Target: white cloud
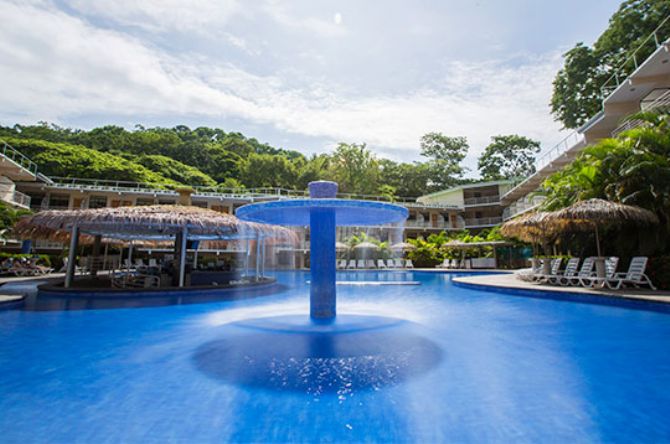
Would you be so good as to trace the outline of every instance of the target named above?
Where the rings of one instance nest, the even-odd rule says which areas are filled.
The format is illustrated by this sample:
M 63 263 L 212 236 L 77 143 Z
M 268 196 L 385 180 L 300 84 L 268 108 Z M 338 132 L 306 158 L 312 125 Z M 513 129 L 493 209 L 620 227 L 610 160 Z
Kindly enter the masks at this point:
M 468 136 L 473 149 L 467 163 L 474 167 L 474 158 L 488 142 L 490 135 L 518 133 L 547 142 L 559 140 L 558 127 L 550 118 L 547 107 L 553 75 L 560 63 L 560 55 L 518 57 L 513 65 L 502 60 L 477 63 L 452 62 L 442 68 L 443 76 L 430 84 L 403 94 L 341 97 L 324 83 L 307 84 L 298 89 L 286 87 L 282 78 L 270 75 L 262 76 L 247 72 L 231 64 L 214 61 L 202 56 L 172 55 L 118 31 L 101 29 L 53 8 L 0 3 L 0 13 L 8 24 L 0 29 L 0 81 L 1 118 L 6 123 L 46 120 L 61 122 L 83 115 L 126 115 L 140 122 L 147 116 L 203 116 L 215 119 L 229 117 L 245 119 L 255 124 L 268 125 L 286 133 L 315 137 L 325 141 L 367 142 L 372 148 L 399 159 L 417 159 L 419 138 L 428 131 L 440 131 L 446 134 Z
M 175 0 L 65 0 L 70 7 L 87 16 L 101 17 L 122 25 L 135 27 L 154 32 L 176 31 L 204 33 L 209 32 L 219 26 L 225 25 L 231 17 L 244 11 L 237 0 L 191 0 L 187 1 Z
M 334 37 L 346 35 L 346 28 L 337 23 L 324 18 L 323 19 L 311 16 L 303 17 L 299 17 L 295 14 L 289 11 L 285 4 L 277 0 L 266 0 L 261 9 L 276 22 L 286 27 L 309 32 L 315 35 L 326 37 Z

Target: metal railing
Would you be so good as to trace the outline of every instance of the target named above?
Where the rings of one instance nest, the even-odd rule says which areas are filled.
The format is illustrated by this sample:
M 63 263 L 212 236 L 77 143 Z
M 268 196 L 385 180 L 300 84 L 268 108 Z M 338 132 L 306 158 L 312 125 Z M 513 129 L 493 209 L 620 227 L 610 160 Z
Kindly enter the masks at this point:
M 551 163 L 560 156 L 565 153 L 578 144 L 584 141 L 584 135 L 576 131 L 573 131 L 557 144 L 548 150 L 544 151 L 535 161 L 536 173 Z
M 18 166 L 28 171 L 33 175 L 37 175 L 37 165 L 27 157 L 6 142 L 0 139 L 0 143 L 2 146 L 0 149 L 0 154 L 2 154 L 3 158 L 11 161 Z
M 649 101 L 643 99 L 640 105 L 641 111 L 645 112 L 650 111 L 661 111 L 666 112 L 670 110 L 670 88 L 662 94 L 653 100 Z
M 538 207 L 547 197 L 542 195 L 537 195 L 532 197 L 526 196 L 520 199 L 519 199 L 503 210 L 503 215 L 502 219 L 507 220 L 518 215 L 534 209 Z
M 670 37 L 670 15 L 660 23 L 656 29 L 643 40 L 640 44 L 619 66 L 614 69 L 613 73 L 605 82 L 601 88 L 602 99 L 605 100 L 634 72 L 638 69 L 639 65 L 666 42 Z
M 464 199 L 464 204 L 467 206 L 471 205 L 494 204 L 500 203 L 500 196 L 487 196 L 467 198 Z
M 661 110 L 665 111 L 670 109 L 670 89 L 652 101 L 645 103 L 644 100 L 641 104 L 641 111 L 647 112 L 652 111 Z M 626 120 L 611 133 L 612 137 L 615 137 L 624 132 L 641 126 L 646 122 L 640 119 L 633 119 L 631 120 Z
M 29 209 L 31 200 L 30 196 L 16 190 L 13 184 L 6 183 L 2 183 L 0 186 L 0 199 L 8 203 L 27 209 Z
M 145 183 L 139 182 L 89 179 L 58 177 L 52 177 L 50 187 L 68 190 L 110 192 L 120 193 L 121 192 L 174 196 L 178 195 L 176 189 L 186 187 L 182 185 Z M 191 187 L 193 191 L 192 197 L 206 197 L 237 200 L 245 200 L 251 202 L 261 200 L 278 200 L 304 198 L 308 196 L 308 192 L 281 188 L 224 188 L 202 187 Z M 421 203 L 411 198 L 389 198 L 388 196 L 344 193 L 338 193 L 337 197 L 341 199 L 354 199 L 385 202 L 392 202 L 404 206 L 421 208 L 460 209 L 456 204 Z
M 13 193 L 13 202 L 17 205 L 27 209 L 30 209 L 31 197 L 21 192 L 14 190 Z
M 464 220 L 465 224 L 465 227 L 470 227 L 490 225 L 496 225 L 502 222 L 502 217 L 496 217 L 471 218 L 469 218 Z

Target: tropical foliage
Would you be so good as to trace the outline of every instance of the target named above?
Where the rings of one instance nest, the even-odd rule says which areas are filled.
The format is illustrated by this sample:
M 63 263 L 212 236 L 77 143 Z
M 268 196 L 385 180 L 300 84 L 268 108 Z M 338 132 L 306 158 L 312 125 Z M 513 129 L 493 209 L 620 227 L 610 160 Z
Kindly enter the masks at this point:
M 408 252 L 407 257 L 412 260 L 416 267 L 433 267 L 442 263 L 444 259 L 458 259 L 464 254 L 468 256 L 487 257 L 492 256 L 493 252 L 492 247 L 474 247 L 471 249 L 461 249 L 449 248 L 446 244 L 450 241 L 455 240 L 460 242 L 469 243 L 495 241 L 499 241 L 504 239 L 500 232 L 499 227 L 495 227 L 487 230 L 484 230 L 477 234 L 473 234 L 467 230 L 451 233 L 443 232 L 436 234 L 431 234 L 425 238 L 421 237 L 407 241 L 417 248 Z
M 638 206 L 654 211 L 660 219 L 660 248 L 668 252 L 668 222 L 670 218 L 670 130 L 669 119 L 667 115 L 640 113 L 629 118 L 640 121 L 640 126 L 625 132 L 614 138 L 604 139 L 587 149 L 571 164 L 548 178 L 543 186 L 547 193 L 547 199 L 543 205 L 545 210 L 553 210 L 567 206 L 577 201 L 595 197 Z

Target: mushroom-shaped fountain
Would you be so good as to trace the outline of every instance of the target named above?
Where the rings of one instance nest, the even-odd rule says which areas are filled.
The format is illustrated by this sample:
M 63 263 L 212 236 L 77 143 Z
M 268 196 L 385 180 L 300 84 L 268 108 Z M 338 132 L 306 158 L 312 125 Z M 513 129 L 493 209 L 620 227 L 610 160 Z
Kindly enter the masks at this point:
M 333 320 L 336 315 L 336 226 L 374 226 L 405 221 L 409 213 L 406 207 L 383 202 L 343 199 L 336 199 L 338 184 L 334 182 L 324 181 L 309 182 L 310 199 L 295 199 L 249 204 L 239 208 L 236 214 L 242 220 L 271 224 L 290 226 L 310 226 L 310 236 L 311 263 L 310 314 L 313 320 Z

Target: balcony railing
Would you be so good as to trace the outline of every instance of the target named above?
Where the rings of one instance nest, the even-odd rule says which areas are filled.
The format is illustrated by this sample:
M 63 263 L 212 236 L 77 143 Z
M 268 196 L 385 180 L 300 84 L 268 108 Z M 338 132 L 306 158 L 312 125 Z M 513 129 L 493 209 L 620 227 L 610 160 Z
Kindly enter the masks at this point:
M 573 147 L 584 140 L 584 136 L 575 130 L 557 144 L 548 150 L 545 151 L 537 158 L 535 163 L 536 171 L 539 171 L 546 166 L 550 164 Z
M 534 209 L 538 207 L 547 197 L 542 195 L 537 195 L 532 197 L 527 196 L 516 201 L 506 208 L 504 210 L 502 219 L 507 220 L 518 215 Z
M 14 185 L 7 183 L 2 183 L 0 186 L 0 198 L 4 201 L 13 205 L 28 209 L 30 208 L 30 204 L 31 200 L 30 196 L 15 190 Z
M 495 217 L 473 218 L 465 219 L 465 227 L 472 227 L 481 226 L 496 225 L 502 223 L 502 217 Z
M 150 194 L 166 196 L 178 196 L 176 189 L 185 187 L 183 185 L 165 184 L 156 184 L 126 181 L 103 180 L 59 177 L 51 177 L 53 183 L 49 185 L 54 188 L 68 190 Z M 193 197 L 205 197 L 246 201 L 251 202 L 262 200 L 278 200 L 304 198 L 308 196 L 307 191 L 292 190 L 280 188 L 229 188 L 193 187 Z M 412 198 L 397 198 L 391 199 L 387 196 L 360 194 L 338 193 L 337 197 L 341 199 L 355 199 L 384 202 L 393 202 L 400 205 L 415 208 L 445 208 L 457 210 L 461 208 L 456 205 L 450 204 L 426 204 L 418 202 Z
M 667 16 L 652 33 L 645 38 L 642 42 L 618 67 L 614 69 L 613 73 L 603 85 L 601 88 L 602 99 L 604 100 L 610 96 L 633 72 L 638 69 L 640 63 L 643 62 L 670 38 L 670 16 Z
M 7 143 L 0 140 L 0 145 L 2 145 L 0 149 L 0 153 L 4 158 L 9 160 L 18 166 L 28 171 L 34 175 L 37 175 L 37 165 L 33 162 L 27 157 Z
M 496 204 L 500 203 L 500 196 L 486 196 L 467 198 L 464 199 L 464 203 L 466 206 L 470 206 L 488 204 Z
M 459 225 L 455 226 L 447 221 L 435 223 L 428 221 L 407 220 L 405 223 L 405 227 L 408 228 L 436 229 L 459 229 L 464 227 Z

